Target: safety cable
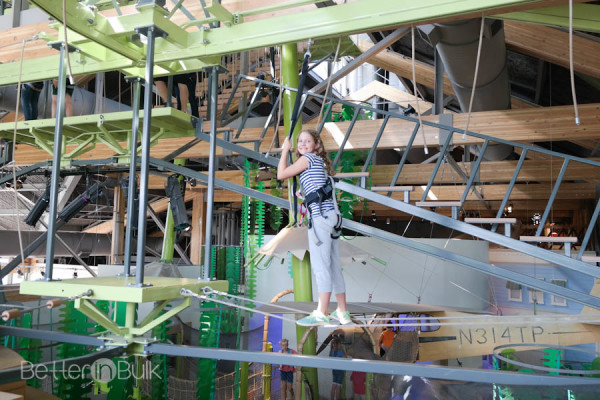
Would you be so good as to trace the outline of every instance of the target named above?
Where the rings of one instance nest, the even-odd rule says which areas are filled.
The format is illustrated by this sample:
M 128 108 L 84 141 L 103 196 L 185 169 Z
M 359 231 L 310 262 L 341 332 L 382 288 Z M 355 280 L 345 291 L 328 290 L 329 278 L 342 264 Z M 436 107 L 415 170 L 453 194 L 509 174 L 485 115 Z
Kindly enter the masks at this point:
M 573 46 L 573 0 L 569 0 L 569 62 L 570 76 L 571 86 L 573 101 L 575 116 L 575 121 L 576 125 L 580 125 L 580 120 L 579 116 L 575 85 L 574 75 Z
M 22 76 L 24 59 L 24 53 L 26 42 L 37 39 L 38 35 L 35 35 L 30 38 L 24 39 L 22 42 L 19 65 L 19 73 L 17 85 L 17 97 L 16 101 L 13 134 L 12 150 L 13 158 L 16 153 L 17 131 L 19 110 L 21 101 Z M 19 248 L 22 262 L 26 261 L 25 260 L 22 235 L 20 223 L 20 217 L 18 211 L 15 216 L 17 224 L 17 228 L 19 244 Z M 19 207 L 16 171 L 16 164 L 14 160 L 12 162 L 13 184 L 15 207 L 16 211 L 20 209 Z
M 75 80 L 73 76 L 72 69 L 70 61 L 69 48 L 67 36 L 67 27 L 66 4 L 66 0 L 63 0 L 62 16 L 63 20 L 64 43 L 65 47 L 66 57 L 68 70 L 69 74 L 69 78 L 71 85 L 75 85 Z
M 413 91 L 416 101 L 418 120 L 419 118 L 419 128 L 422 134 L 424 147 L 424 153 L 429 155 L 428 146 L 427 148 L 426 138 L 424 130 L 424 126 L 422 122 L 422 118 L 420 110 L 419 98 L 416 83 L 415 55 L 415 42 L 414 25 L 411 25 L 411 33 L 412 55 L 412 75 Z
M 473 101 L 476 88 L 477 79 L 482 45 L 483 34 L 485 22 L 485 17 L 483 11 L 482 13 L 480 31 L 478 47 L 475 70 L 471 94 L 467 116 L 466 126 L 461 139 L 465 140 L 467 134 L 470 121 L 471 114 Z
M 533 316 L 526 315 L 499 316 L 482 314 L 484 315 L 452 316 L 418 316 L 371 318 L 365 317 L 352 317 L 360 324 L 347 324 L 342 327 L 360 326 L 365 327 L 421 327 L 460 326 L 473 319 L 479 325 L 522 325 L 525 317 L 530 323 L 537 322 L 566 322 L 599 323 L 600 314 L 554 315 L 550 314 L 541 316 L 537 315 Z M 209 287 L 204 287 L 201 295 L 184 288 L 180 289 L 180 294 L 185 297 L 193 297 L 203 301 L 210 301 L 229 306 L 295 323 L 295 319 L 280 316 L 276 313 L 270 313 L 244 306 L 232 301 L 217 299 L 208 295 L 216 295 L 234 300 L 238 300 L 266 305 L 284 310 L 291 311 L 297 314 L 309 314 L 305 311 L 281 305 L 254 300 L 214 290 Z M 399 321 L 395 323 L 371 323 L 374 321 Z M 402 321 L 424 321 L 436 321 L 434 322 L 399 322 Z M 333 323 L 325 326 L 339 326 Z M 440 322 L 445 320 L 458 322 Z
M 1 316 L 1 320 L 6 321 L 14 319 L 18 317 L 22 314 L 30 313 L 31 312 L 42 308 L 46 308 L 50 309 L 55 308 L 61 305 L 66 301 L 71 301 L 85 296 L 89 296 L 93 295 L 93 290 L 89 289 L 79 294 L 69 297 L 64 300 L 58 298 L 49 300 L 44 304 L 29 308 L 21 309 L 13 309 L 2 312 Z
M 235 303 L 206 296 L 197 294 L 187 289 L 181 289 L 180 294 L 185 297 L 192 297 L 196 298 L 201 301 L 210 301 L 244 310 L 251 312 L 255 312 L 260 314 L 265 315 L 294 323 L 295 324 L 297 320 L 290 318 L 285 317 L 275 314 L 269 313 L 248 307 L 243 306 Z M 248 299 L 244 299 L 247 301 L 252 301 Z M 306 313 L 302 311 L 303 314 L 307 314 Z

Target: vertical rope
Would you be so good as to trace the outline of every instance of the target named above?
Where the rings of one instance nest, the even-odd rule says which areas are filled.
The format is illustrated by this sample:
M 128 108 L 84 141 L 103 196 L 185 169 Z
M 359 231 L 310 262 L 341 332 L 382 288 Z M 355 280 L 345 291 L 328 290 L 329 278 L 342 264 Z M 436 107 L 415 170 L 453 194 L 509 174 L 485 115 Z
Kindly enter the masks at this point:
M 481 53 L 483 33 L 485 21 L 484 13 L 482 13 L 481 22 L 479 41 L 475 69 L 473 82 L 472 89 L 467 116 L 467 119 L 464 134 L 463 132 L 462 139 L 464 140 L 468 131 L 470 120 L 475 91 L 476 89 L 477 79 Z
M 74 85 L 75 81 L 73 75 L 70 60 L 69 52 L 67 35 L 66 10 L 66 0 L 63 0 L 62 5 L 63 3 L 62 11 L 64 40 L 66 53 L 67 63 L 69 74 L 69 79 L 71 84 Z
M 573 58 L 573 0 L 569 0 L 569 62 L 570 76 L 571 86 L 573 101 L 575 116 L 575 121 L 576 125 L 580 125 L 580 119 L 578 110 L 578 106 L 576 94 L 574 75 Z
M 416 101 L 418 120 L 419 118 L 419 127 L 422 135 L 424 147 L 424 153 L 429 154 L 424 130 L 424 126 L 422 120 L 420 109 L 419 99 L 417 91 L 416 81 L 415 58 L 415 44 L 414 25 L 411 25 L 411 33 L 412 55 L 412 76 L 413 90 Z
M 15 206 L 15 210 L 17 210 L 16 216 L 17 228 L 19 244 L 19 248 L 21 256 L 21 263 L 25 262 L 21 229 L 20 224 L 20 218 L 18 212 L 19 208 L 16 173 L 16 166 L 14 158 L 16 151 L 17 128 L 22 84 L 22 75 L 24 56 L 24 51 L 27 38 L 22 43 L 19 68 L 19 74 L 17 86 L 17 96 L 13 134 L 12 152 L 13 156 L 12 166 L 13 176 L 13 185 Z

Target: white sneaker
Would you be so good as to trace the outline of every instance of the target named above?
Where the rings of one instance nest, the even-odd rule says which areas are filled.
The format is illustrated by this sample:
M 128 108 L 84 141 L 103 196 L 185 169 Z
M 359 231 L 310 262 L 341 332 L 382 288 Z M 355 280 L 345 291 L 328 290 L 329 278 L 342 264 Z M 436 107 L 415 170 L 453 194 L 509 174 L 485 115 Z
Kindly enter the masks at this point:
M 351 323 L 351 319 L 348 311 L 342 312 L 338 309 L 335 310 L 335 311 L 331 313 L 329 317 L 335 319 L 336 319 L 341 323 L 339 324 L 345 325 Z

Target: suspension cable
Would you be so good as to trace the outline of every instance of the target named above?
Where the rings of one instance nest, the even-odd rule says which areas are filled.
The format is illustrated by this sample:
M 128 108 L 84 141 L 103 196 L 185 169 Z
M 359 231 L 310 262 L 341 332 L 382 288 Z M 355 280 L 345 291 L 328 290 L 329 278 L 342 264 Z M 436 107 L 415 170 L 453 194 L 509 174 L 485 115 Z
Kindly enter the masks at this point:
M 481 53 L 483 34 L 485 22 L 485 17 L 483 11 L 482 13 L 480 31 L 478 47 L 474 76 L 471 95 L 469 105 L 465 130 L 462 136 L 462 139 L 465 140 L 467 134 L 471 116 L 472 106 L 474 98 L 476 87 L 479 66 Z
M 476 323 L 480 325 L 522 325 L 525 317 L 529 323 L 540 322 L 557 322 L 599 323 L 600 314 L 554 315 L 550 314 L 533 316 L 525 315 L 500 316 L 483 314 L 485 315 L 447 316 L 419 316 L 387 317 L 352 317 L 356 324 L 338 325 L 342 327 L 360 326 L 365 327 L 425 327 L 460 326 L 469 323 Z M 305 311 L 273 303 L 269 303 L 217 291 L 209 287 L 204 287 L 201 294 L 195 293 L 188 289 L 182 288 L 179 293 L 185 297 L 193 297 L 203 301 L 211 301 L 225 305 L 291 322 L 295 324 L 297 320 L 279 315 L 275 312 L 267 312 L 241 305 L 233 300 L 238 300 L 260 304 L 299 314 L 309 314 Z M 215 296 L 228 297 L 231 301 L 208 297 L 212 295 Z M 333 323 L 324 326 L 338 326 L 337 324 Z M 374 323 L 377 321 L 385 321 L 389 323 Z

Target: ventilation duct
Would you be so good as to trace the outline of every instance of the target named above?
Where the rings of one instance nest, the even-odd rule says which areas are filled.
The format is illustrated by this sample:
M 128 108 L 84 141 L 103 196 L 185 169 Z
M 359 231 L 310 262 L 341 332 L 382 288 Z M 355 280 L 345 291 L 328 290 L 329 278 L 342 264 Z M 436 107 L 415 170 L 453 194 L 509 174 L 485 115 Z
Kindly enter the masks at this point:
M 461 112 L 468 112 L 476 65 L 481 23 L 481 19 L 471 19 L 467 20 L 421 26 L 420 29 L 427 34 L 432 44 L 438 51 L 461 108 Z M 476 88 L 471 112 L 510 109 L 511 102 L 510 89 L 506 60 L 506 49 L 503 22 L 499 20 L 485 19 L 483 35 Z M 486 151 L 485 160 L 503 160 L 513 153 L 512 147 L 505 145 L 490 145 Z
M 75 87 L 72 97 L 73 115 L 76 116 L 94 114 L 96 98 L 96 94 L 78 87 Z M 17 92 L 17 85 L 10 85 L 8 86 L 0 87 L 0 110 L 12 112 L 16 112 Z M 39 119 L 51 117 L 51 102 L 52 100 L 50 92 L 51 84 L 45 82 L 38 104 Z M 131 107 L 103 97 L 101 109 L 106 113 L 131 110 Z

